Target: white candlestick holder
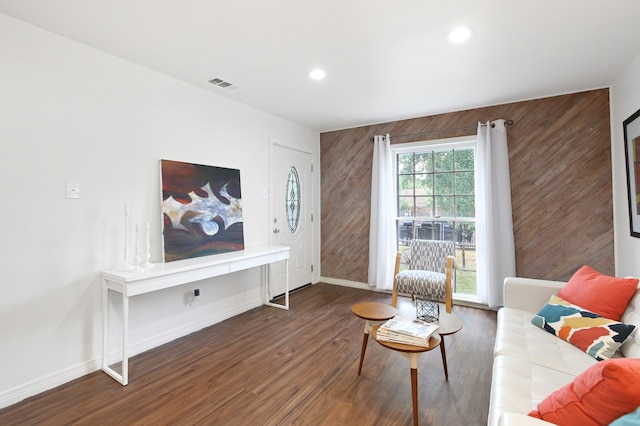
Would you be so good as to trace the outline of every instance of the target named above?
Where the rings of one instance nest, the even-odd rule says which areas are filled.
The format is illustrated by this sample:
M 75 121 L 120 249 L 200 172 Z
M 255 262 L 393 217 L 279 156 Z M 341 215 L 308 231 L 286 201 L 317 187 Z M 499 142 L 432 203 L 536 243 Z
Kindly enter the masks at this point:
M 125 225 L 124 246 L 123 262 L 122 262 L 120 270 L 129 271 L 135 267 L 130 262 L 130 247 L 129 242 L 130 244 L 129 225 L 129 214 L 130 212 L 128 204 L 125 204 L 124 207 Z
M 140 254 L 140 244 L 139 235 L 140 231 L 139 226 L 140 225 L 136 224 L 135 229 L 136 233 L 135 234 L 135 255 L 134 262 L 135 266 L 134 270 L 135 272 L 139 272 L 143 271 L 142 262 Z
M 150 223 L 146 222 L 146 235 L 145 239 L 146 241 L 146 245 L 145 243 L 146 250 L 144 258 L 145 261 L 142 268 L 147 269 L 153 267 L 153 265 L 150 261 L 151 255 L 150 250 L 151 252 L 150 243 Z

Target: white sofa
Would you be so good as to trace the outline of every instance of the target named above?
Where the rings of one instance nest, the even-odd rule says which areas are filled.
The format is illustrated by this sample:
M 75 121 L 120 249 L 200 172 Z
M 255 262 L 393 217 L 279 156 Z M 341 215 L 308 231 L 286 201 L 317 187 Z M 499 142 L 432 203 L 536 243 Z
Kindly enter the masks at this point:
M 488 421 L 489 426 L 509 426 L 548 425 L 552 424 L 526 415 L 536 408 L 539 402 L 556 390 L 573 381 L 576 376 L 598 361 L 571 344 L 533 325 L 530 320 L 549 300 L 550 296 L 557 293 L 566 282 L 510 277 L 504 281 L 504 307 L 498 311 L 497 326 Z M 640 289 L 632 298 L 620 321 L 627 324 L 633 324 L 640 328 Z M 640 334 L 633 333 L 625 342 L 615 356 L 640 357 Z

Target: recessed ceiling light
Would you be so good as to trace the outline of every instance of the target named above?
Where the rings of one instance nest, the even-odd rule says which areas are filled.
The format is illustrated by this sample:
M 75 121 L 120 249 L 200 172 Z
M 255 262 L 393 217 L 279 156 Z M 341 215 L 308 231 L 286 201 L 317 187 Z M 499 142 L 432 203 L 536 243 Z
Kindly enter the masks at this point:
M 325 78 L 326 74 L 323 70 L 319 69 L 317 69 L 310 71 L 308 74 L 309 77 L 314 80 L 321 80 Z
M 448 38 L 451 43 L 457 44 L 462 43 L 466 41 L 470 38 L 472 34 L 472 30 L 467 27 L 458 27 L 453 30 L 448 34 Z

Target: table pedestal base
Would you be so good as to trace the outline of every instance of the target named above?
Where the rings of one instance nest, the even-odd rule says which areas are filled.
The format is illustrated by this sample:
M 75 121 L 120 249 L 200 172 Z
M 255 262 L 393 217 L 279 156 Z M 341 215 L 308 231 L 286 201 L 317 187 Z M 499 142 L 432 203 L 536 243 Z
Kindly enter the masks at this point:
M 442 340 L 440 335 L 435 333 L 430 337 L 428 346 L 424 347 L 391 342 L 382 341 L 377 339 L 377 333 L 379 326 L 377 326 L 371 331 L 375 340 L 384 347 L 398 352 L 409 360 L 412 396 L 413 422 L 414 426 L 418 425 L 418 368 L 418 362 L 420 355 L 435 348 L 437 346 L 441 345 Z

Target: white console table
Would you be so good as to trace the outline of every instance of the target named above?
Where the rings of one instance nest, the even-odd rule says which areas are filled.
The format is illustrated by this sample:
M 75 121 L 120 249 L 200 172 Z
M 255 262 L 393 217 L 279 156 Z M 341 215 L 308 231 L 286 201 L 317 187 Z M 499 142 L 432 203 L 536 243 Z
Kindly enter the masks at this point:
M 259 247 L 248 247 L 241 251 L 219 254 L 210 256 L 156 264 L 151 268 L 138 272 L 132 271 L 128 272 L 112 270 L 102 272 L 103 326 L 102 370 L 123 385 L 128 385 L 128 334 L 129 298 L 138 295 L 185 284 L 191 282 L 231 273 L 259 266 L 263 267 L 262 279 L 264 287 L 265 304 L 284 309 L 289 309 L 289 288 L 288 269 L 289 247 L 283 246 L 261 246 Z M 109 305 L 109 290 L 122 294 L 122 349 L 121 374 L 116 371 L 108 365 Z M 284 305 L 271 303 L 268 264 L 284 260 L 286 281 L 285 300 Z

